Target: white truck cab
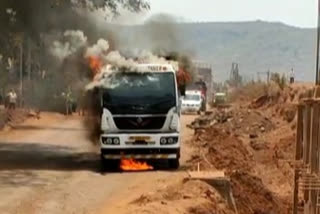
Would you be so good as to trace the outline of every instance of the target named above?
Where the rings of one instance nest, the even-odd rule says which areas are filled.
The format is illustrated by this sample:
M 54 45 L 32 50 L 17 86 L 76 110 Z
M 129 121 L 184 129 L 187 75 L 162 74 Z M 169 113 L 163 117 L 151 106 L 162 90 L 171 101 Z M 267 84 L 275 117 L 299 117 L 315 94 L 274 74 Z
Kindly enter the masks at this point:
M 137 71 L 128 71 L 116 72 L 110 76 L 108 81 L 111 86 L 101 90 L 101 102 L 102 106 L 100 143 L 101 147 L 101 158 L 103 165 L 111 164 L 115 160 L 134 158 L 135 159 L 167 159 L 171 168 L 178 168 L 180 155 L 180 125 L 179 102 L 176 73 L 171 65 L 153 64 L 137 65 Z
M 183 113 L 191 112 L 195 112 L 200 113 L 202 107 L 202 103 L 203 101 L 201 91 L 195 90 L 187 90 L 184 97 L 182 98 L 181 111 Z

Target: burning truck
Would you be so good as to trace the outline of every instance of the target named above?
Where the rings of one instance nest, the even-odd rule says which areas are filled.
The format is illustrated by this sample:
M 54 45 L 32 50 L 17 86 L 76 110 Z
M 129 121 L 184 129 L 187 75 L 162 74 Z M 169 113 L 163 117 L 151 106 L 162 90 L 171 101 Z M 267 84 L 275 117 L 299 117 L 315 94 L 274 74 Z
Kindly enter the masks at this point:
M 99 115 L 100 119 L 100 133 L 101 161 L 104 169 L 109 169 L 119 165 L 122 169 L 126 170 L 125 164 L 131 162 L 127 160 L 156 160 L 163 159 L 168 161 L 169 167 L 175 169 L 179 168 L 180 148 L 180 111 L 178 87 L 176 72 L 173 66 L 169 64 L 136 64 L 129 67 L 119 67 L 111 66 L 103 72 L 99 73 L 93 82 L 87 87 L 98 89 L 98 94 L 101 110 Z

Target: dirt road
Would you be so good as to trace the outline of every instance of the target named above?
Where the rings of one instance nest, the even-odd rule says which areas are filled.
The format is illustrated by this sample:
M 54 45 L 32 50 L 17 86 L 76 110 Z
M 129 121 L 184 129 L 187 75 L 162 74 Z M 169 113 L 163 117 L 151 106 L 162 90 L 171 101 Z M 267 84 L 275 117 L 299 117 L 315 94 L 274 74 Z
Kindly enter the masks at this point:
M 185 175 L 183 164 L 190 154 L 190 149 L 184 145 L 182 149 L 182 169 L 176 172 L 162 171 L 157 171 L 133 173 L 115 173 L 101 174 L 99 170 L 99 160 L 98 149 L 91 145 L 85 137 L 85 131 L 78 117 L 67 118 L 60 115 L 44 114 L 40 120 L 30 120 L 12 130 L 0 133 L 0 214 L 54 214 L 58 213 L 71 214 L 76 213 L 80 214 L 95 213 L 119 213 L 124 209 L 121 205 L 140 194 L 150 191 L 157 186 L 162 185 L 171 179 Z M 183 120 L 183 142 L 191 136 L 191 131 L 185 128 L 186 124 L 193 120 L 195 116 L 185 116 Z

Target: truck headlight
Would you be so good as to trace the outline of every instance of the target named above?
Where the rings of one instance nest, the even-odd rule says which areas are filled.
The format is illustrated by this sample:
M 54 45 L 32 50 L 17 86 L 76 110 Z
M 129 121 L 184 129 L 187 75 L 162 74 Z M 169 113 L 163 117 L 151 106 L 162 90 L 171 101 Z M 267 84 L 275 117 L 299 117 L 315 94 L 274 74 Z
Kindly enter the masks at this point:
M 112 138 L 108 138 L 105 140 L 105 144 L 112 144 L 113 143 Z
M 172 145 L 178 143 L 178 137 L 162 137 L 160 140 L 160 144 L 163 145 Z
M 173 130 L 179 131 L 180 127 L 179 118 L 178 114 L 173 114 L 170 125 L 170 129 Z
M 118 138 L 113 138 L 113 144 L 116 145 L 120 145 L 120 139 Z
M 120 139 L 117 137 L 103 137 L 101 138 L 102 144 L 107 145 L 120 145 Z
M 163 138 L 160 139 L 160 143 L 161 145 L 165 145 L 167 143 L 167 139 L 163 137 Z

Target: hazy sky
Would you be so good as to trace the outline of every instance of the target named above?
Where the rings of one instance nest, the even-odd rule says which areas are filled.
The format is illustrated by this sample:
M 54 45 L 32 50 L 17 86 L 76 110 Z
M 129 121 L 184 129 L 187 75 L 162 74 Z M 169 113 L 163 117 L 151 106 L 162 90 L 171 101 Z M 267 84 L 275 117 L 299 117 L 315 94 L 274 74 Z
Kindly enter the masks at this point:
M 245 21 L 257 20 L 276 21 L 280 21 L 290 25 L 302 27 L 315 27 L 317 22 L 317 0 L 149 0 L 151 4 L 151 10 L 148 14 L 167 13 L 174 15 L 187 21 Z

